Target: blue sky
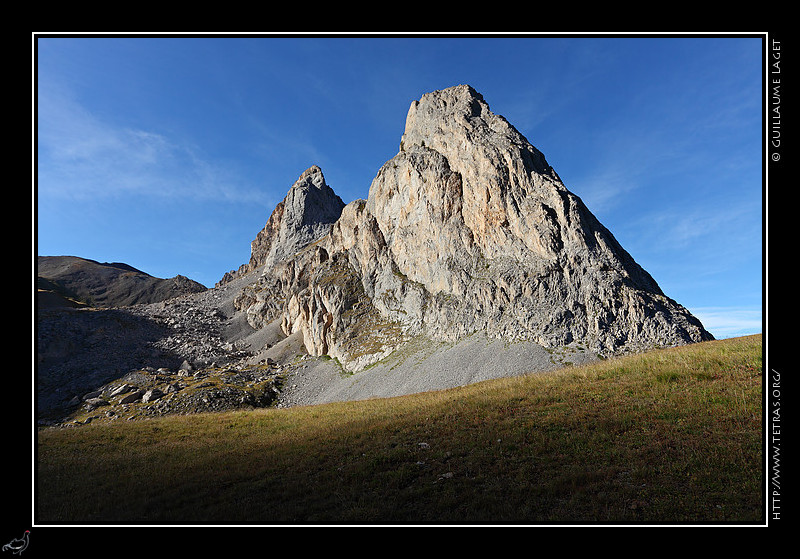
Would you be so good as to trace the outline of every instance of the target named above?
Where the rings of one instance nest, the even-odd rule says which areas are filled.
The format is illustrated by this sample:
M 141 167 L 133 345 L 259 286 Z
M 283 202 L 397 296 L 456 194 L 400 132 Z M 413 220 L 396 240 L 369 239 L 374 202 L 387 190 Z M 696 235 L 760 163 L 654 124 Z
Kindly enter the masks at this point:
M 124 262 L 157 277 L 187 276 L 209 286 L 250 258 L 250 243 L 298 176 L 313 163 L 321 167 L 328 183 L 346 202 L 365 197 L 379 167 L 397 153 L 409 104 L 427 92 L 467 82 L 483 95 L 493 112 L 504 116 L 542 152 L 564 181 L 671 297 L 691 310 L 717 338 L 762 331 L 762 39 L 758 37 L 473 37 L 222 37 L 155 37 L 35 38 L 36 173 L 35 194 L 37 255 L 76 255 L 104 262 Z

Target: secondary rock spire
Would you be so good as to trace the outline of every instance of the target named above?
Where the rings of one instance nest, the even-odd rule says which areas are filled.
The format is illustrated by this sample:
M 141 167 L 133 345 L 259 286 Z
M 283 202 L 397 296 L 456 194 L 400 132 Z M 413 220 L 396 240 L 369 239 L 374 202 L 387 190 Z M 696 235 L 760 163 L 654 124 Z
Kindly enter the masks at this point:
M 238 270 L 227 273 L 219 283 L 224 283 L 253 270 L 265 267 L 270 268 L 277 263 L 290 257 L 304 247 L 328 233 L 331 226 L 339 217 L 345 204 L 326 182 L 321 169 L 316 165 L 312 165 L 302 173 L 291 187 L 283 200 L 276 206 L 263 229 L 259 232 L 251 244 L 251 257 L 249 262 L 241 266 Z

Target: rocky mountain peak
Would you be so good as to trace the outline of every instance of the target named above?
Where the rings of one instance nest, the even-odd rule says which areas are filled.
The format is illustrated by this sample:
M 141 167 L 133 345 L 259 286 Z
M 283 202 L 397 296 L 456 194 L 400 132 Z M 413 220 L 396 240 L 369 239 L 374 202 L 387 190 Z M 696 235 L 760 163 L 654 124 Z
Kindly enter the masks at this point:
M 528 142 L 503 116 L 493 113 L 481 94 L 469 85 L 464 84 L 425 94 L 418 100 L 412 102 L 407 114 L 405 128 L 401 143 L 401 151 L 418 147 L 426 147 L 442 152 L 449 152 L 473 145 L 491 146 L 505 150 L 516 147 L 524 152 L 524 163 L 529 166 L 529 170 L 558 179 L 553 170 L 546 162 L 543 155 Z
M 282 239 L 288 242 L 284 246 L 272 245 L 273 258 L 282 259 L 327 233 L 330 225 L 338 219 L 345 204 L 327 183 L 320 168 L 315 165 L 303 172 L 290 189 L 283 201 L 284 207 L 281 232 L 283 233 Z
M 316 165 L 313 165 L 305 170 L 291 187 L 292 189 L 313 188 L 321 190 L 330 188 L 325 181 L 324 176 L 320 167 Z
M 222 362 L 257 363 L 260 356 L 296 356 L 301 347 L 312 356 L 326 356 L 351 373 L 379 363 L 399 348 L 468 345 L 470 360 L 477 346 L 499 348 L 515 344 L 514 354 L 577 355 L 594 358 L 713 339 L 693 315 L 668 296 L 556 174 L 541 152 L 467 84 L 425 94 L 410 105 L 398 153 L 378 170 L 366 199 L 343 204 L 315 164 L 300 174 L 251 244 L 251 261 L 226 275 L 216 288 L 150 305 L 131 307 L 131 314 L 61 311 L 40 331 L 38 363 L 47 370 L 54 384 L 40 383 L 39 401 L 62 401 L 64 371 L 86 380 L 107 380 L 113 369 L 124 370 L 130 363 L 143 361 L 167 368 L 187 359 L 201 367 L 191 375 L 198 380 Z M 246 392 L 269 381 L 259 366 L 240 375 Z M 259 388 L 255 398 L 237 391 L 225 400 L 260 405 L 273 396 Z M 481 367 L 516 374 L 540 369 L 523 364 L 503 365 L 494 359 Z M 418 378 L 404 377 L 398 382 L 411 392 L 423 388 Z M 138 271 L 116 265 L 104 265 L 101 270 L 128 276 Z M 179 276 L 165 283 L 185 291 L 187 280 Z M 438 374 L 436 364 L 423 366 L 425 379 Z M 227 369 L 219 380 L 228 389 L 233 376 Z M 67 359 L 78 350 L 86 349 L 85 358 Z M 137 383 L 150 383 L 152 379 L 136 373 Z M 391 367 L 394 382 L 403 374 Z M 80 318 L 77 329 L 65 321 Z M 166 376 L 156 368 L 154 378 Z M 170 380 L 172 390 L 183 389 Z
M 412 102 L 407 113 L 405 129 L 400 143 L 404 146 L 419 145 L 432 147 L 431 142 L 434 136 L 441 136 L 449 131 L 458 129 L 466 131 L 472 128 L 485 124 L 485 116 L 489 115 L 488 106 L 481 95 L 470 86 L 466 85 L 460 85 L 453 87 L 431 92 Z
M 550 349 L 577 343 L 601 355 L 702 341 L 712 337 L 686 309 L 664 295 L 654 279 L 637 264 L 575 194 L 569 191 L 538 149 L 501 116 L 493 114 L 483 97 L 467 84 L 425 94 L 410 105 L 399 153 L 381 167 L 370 187 L 368 198 L 346 205 L 328 234 L 320 236 L 312 249 L 293 253 L 238 300 L 254 326 L 260 327 L 279 316 L 285 334 L 301 332 L 309 354 L 335 356 L 344 367 L 354 371 L 382 358 L 413 335 L 453 341 L 480 331 L 495 339 L 532 341 Z M 309 169 L 297 183 L 317 175 Z
M 327 183 L 319 166 L 313 165 L 302 173 L 290 188 L 283 200 L 277 204 L 264 227 L 251 243 L 251 260 L 235 271 L 228 272 L 217 285 L 222 284 L 256 269 L 273 266 L 277 263 L 291 256 L 299 250 L 328 233 L 330 227 L 340 216 L 344 203 Z
M 492 113 L 482 96 L 469 86 L 461 85 L 425 95 L 410 106 L 400 152 L 381 169 L 370 188 L 368 207 L 377 220 L 384 235 L 391 243 L 400 270 L 437 292 L 444 291 L 462 296 L 470 280 L 464 273 L 464 260 L 487 262 L 514 261 L 530 269 L 534 275 L 551 266 L 567 267 L 578 259 L 596 266 L 608 265 L 640 280 L 647 289 L 658 290 L 657 286 L 632 261 L 577 197 L 568 191 L 540 151 L 502 117 Z

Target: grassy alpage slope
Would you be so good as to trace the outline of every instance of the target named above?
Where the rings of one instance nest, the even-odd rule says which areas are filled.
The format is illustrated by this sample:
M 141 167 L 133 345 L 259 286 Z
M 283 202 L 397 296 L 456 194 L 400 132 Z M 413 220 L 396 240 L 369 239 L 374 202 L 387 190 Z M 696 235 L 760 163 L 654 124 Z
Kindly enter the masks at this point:
M 64 429 L 43 429 L 38 432 L 35 522 L 40 523 L 223 523 L 227 524 L 332 523 L 414 523 L 733 522 L 756 523 L 763 521 L 762 338 L 758 335 L 656 351 L 558 371 L 489 381 L 457 389 L 401 397 L 297 408 L 183 416 Z

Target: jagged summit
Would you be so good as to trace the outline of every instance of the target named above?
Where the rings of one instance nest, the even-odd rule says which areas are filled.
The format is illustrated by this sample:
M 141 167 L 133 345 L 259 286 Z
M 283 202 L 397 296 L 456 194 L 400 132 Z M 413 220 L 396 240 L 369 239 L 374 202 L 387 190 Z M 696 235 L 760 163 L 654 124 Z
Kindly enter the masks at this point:
M 327 183 L 320 168 L 314 165 L 302 173 L 290 189 L 283 201 L 283 213 L 275 237 L 269 245 L 263 265 L 268 267 L 291 256 L 299 250 L 328 233 L 331 225 L 338 219 L 345 204 Z
M 383 167 L 371 186 L 368 207 L 381 225 L 381 230 L 402 256 L 398 264 L 416 280 L 462 295 L 465 282 L 459 279 L 461 268 L 450 266 L 450 275 L 446 280 L 447 266 L 427 264 L 434 258 L 440 261 L 461 261 L 467 255 L 479 259 L 513 260 L 537 268 L 559 265 L 562 269 L 578 262 L 585 268 L 607 268 L 617 270 L 640 288 L 662 294 L 656 282 L 637 264 L 573 193 L 569 192 L 540 151 L 502 117 L 492 113 L 480 94 L 466 84 L 427 94 L 410 105 L 400 152 Z M 436 273 L 438 279 L 424 277 L 426 269 Z M 432 241 L 436 251 L 425 250 Z M 421 247 L 413 247 L 420 239 L 425 239 Z
M 331 225 L 339 218 L 344 204 L 341 199 L 326 182 L 322 171 L 316 164 L 304 171 L 290 188 L 286 196 L 274 209 L 265 226 L 251 243 L 251 257 L 249 262 L 241 266 L 238 270 L 227 273 L 220 282 L 220 284 L 258 268 L 273 266 L 278 262 L 290 257 L 299 250 L 328 233 Z
M 480 331 L 493 338 L 533 341 L 549 348 L 578 343 L 601 355 L 712 339 L 697 319 L 681 306 L 665 296 L 653 278 L 635 262 L 576 195 L 569 191 L 538 149 L 501 116 L 493 114 L 481 95 L 466 84 L 426 94 L 410 105 L 398 154 L 381 167 L 370 187 L 367 200 L 357 200 L 345 206 L 328 233 L 319 237 L 312 247 L 265 268 L 265 274 L 237 300 L 255 328 L 279 318 L 285 334 L 301 333 L 308 353 L 336 357 L 347 369 L 356 370 L 382 358 L 411 337 L 421 334 L 438 340 L 456 340 Z
M 413 147 L 427 147 L 440 151 L 457 149 L 468 144 L 479 142 L 490 144 L 503 149 L 516 148 L 529 170 L 561 182 L 552 167 L 547 164 L 543 154 L 529 143 L 504 117 L 492 113 L 482 95 L 469 85 L 459 85 L 445 89 L 431 92 L 412 102 L 407 114 L 405 129 L 401 141 L 401 151 Z
M 321 169 L 318 165 L 312 165 L 301 174 L 297 180 L 292 186 L 291 189 L 315 188 L 318 190 L 330 190 L 330 188 L 327 184 Z

